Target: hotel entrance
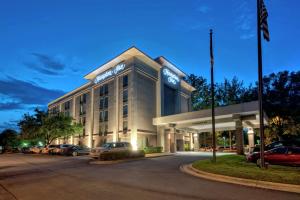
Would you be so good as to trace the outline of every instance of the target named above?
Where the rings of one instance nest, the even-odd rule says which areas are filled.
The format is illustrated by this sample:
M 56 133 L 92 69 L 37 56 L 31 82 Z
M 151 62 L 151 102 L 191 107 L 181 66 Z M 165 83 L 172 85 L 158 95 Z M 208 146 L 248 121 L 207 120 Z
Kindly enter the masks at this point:
M 197 151 L 207 148 L 211 148 L 212 144 L 211 131 L 212 124 L 211 123 L 211 110 L 209 109 L 203 110 L 183 113 L 161 117 L 153 119 L 153 124 L 158 126 L 158 137 L 165 136 L 165 142 L 160 142 L 166 152 L 186 151 L 190 150 Z M 248 138 L 249 144 L 247 147 L 252 148 L 254 145 L 254 130 L 259 128 L 258 101 L 245 103 L 221 107 L 217 107 L 215 110 L 216 116 L 216 132 L 220 133 L 225 132 L 230 133 L 230 142 L 234 136 L 236 150 L 238 154 L 244 154 L 244 135 L 245 129 Z M 219 141 L 219 147 L 226 146 L 226 140 L 225 144 Z M 263 122 L 267 123 L 266 117 Z

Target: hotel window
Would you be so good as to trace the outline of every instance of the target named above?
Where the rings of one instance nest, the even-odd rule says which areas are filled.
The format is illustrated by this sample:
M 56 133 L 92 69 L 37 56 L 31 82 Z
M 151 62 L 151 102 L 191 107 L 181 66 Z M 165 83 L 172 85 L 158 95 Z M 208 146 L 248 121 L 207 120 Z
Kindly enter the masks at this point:
M 108 84 L 104 84 L 106 85 L 102 85 L 100 88 L 100 96 L 103 96 L 108 94 Z
M 80 115 L 82 115 L 86 114 L 86 110 L 84 105 L 82 103 L 80 106 Z
M 128 90 L 126 89 L 127 90 L 123 90 L 123 102 L 128 102 Z
M 104 100 L 104 109 L 107 109 L 108 107 L 108 97 L 105 97 Z
M 103 136 L 107 136 L 108 131 L 108 127 L 107 123 L 100 125 L 99 130 L 99 135 Z
M 127 87 L 128 85 L 128 75 L 124 75 L 126 76 L 123 76 L 123 87 Z
M 107 122 L 108 120 L 108 111 L 104 111 L 104 121 Z
M 123 131 L 125 131 L 125 133 L 128 129 L 128 122 L 127 121 L 123 121 Z
M 85 134 L 85 130 L 86 118 L 85 117 L 81 117 L 80 120 L 81 125 L 82 123 L 83 129 L 83 133 L 82 133 L 84 138 Z
M 128 115 L 128 105 L 124 105 L 123 108 L 123 118 L 126 118 Z
M 100 109 L 103 109 L 104 107 L 104 98 L 101 98 L 100 101 Z
M 105 112 L 101 111 L 99 115 L 99 120 L 100 122 L 104 122 L 104 117 L 103 113 Z
M 80 104 L 85 104 L 86 103 L 87 95 L 88 94 L 84 94 L 80 96 Z
M 107 122 L 108 120 L 108 111 L 100 111 L 99 118 L 99 122 Z
M 70 108 L 70 101 L 64 103 L 64 108 L 65 110 L 69 110 Z

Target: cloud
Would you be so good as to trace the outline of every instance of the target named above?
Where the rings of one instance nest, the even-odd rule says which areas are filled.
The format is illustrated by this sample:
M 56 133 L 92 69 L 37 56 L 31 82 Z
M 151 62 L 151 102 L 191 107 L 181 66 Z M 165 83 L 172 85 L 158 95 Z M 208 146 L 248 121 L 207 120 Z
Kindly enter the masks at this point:
M 17 102 L 7 102 L 5 103 L 0 103 L 0 111 L 11 110 L 23 109 L 24 107 L 22 106 L 24 105 Z
M 19 103 L 20 107 L 22 104 L 29 105 L 44 105 L 48 103 L 50 101 L 64 94 L 64 92 L 60 90 L 54 90 L 45 88 L 31 82 L 20 80 L 10 77 L 6 77 L 6 79 L 4 79 L 0 80 L 0 94 L 6 96 L 11 99 L 14 100 L 15 103 Z M 1 105 L 5 108 L 10 106 L 13 107 L 13 106 L 17 107 L 18 106 L 12 104 L 10 105 Z
M 244 0 L 246 1 L 243 1 L 237 5 L 237 16 L 235 22 L 236 28 L 240 34 L 240 38 L 244 40 L 253 38 L 254 36 L 255 38 L 255 18 L 255 13 L 249 8 L 251 8 L 250 4 L 251 5 L 248 0 Z
M 31 69 L 35 69 L 34 70 L 43 74 L 50 75 L 59 75 L 59 73 L 54 71 L 49 70 L 37 65 L 37 64 L 30 62 L 24 62 L 23 64 L 29 68 Z
M 36 57 L 41 64 L 42 64 L 44 68 L 56 70 L 63 70 L 65 67 L 65 65 L 56 59 L 53 58 L 47 55 L 38 53 L 32 53 L 32 55 Z
M 31 53 L 31 55 L 35 57 L 35 61 L 27 62 L 23 62 L 23 64 L 29 68 L 34 70 L 40 73 L 48 75 L 56 76 L 60 74 L 59 72 L 60 72 L 65 69 L 65 64 L 64 64 L 58 59 L 44 54 L 36 53 Z
M 206 5 L 203 5 L 198 7 L 197 6 L 196 11 L 197 11 L 203 14 L 209 13 L 208 12 L 212 9 Z

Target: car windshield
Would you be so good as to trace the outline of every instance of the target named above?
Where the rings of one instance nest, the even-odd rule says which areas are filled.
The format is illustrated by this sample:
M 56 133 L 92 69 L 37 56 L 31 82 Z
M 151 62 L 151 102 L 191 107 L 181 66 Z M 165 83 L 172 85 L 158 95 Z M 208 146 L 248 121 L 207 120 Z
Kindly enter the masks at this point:
M 102 145 L 102 147 L 107 148 L 111 148 L 113 145 L 113 143 L 106 143 Z

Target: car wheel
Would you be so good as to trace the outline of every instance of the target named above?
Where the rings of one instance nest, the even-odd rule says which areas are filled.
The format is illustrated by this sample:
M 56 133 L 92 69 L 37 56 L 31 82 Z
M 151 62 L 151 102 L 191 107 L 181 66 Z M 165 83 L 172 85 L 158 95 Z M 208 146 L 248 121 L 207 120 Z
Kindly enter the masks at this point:
M 72 156 L 78 156 L 78 152 L 74 151 L 72 154 Z

